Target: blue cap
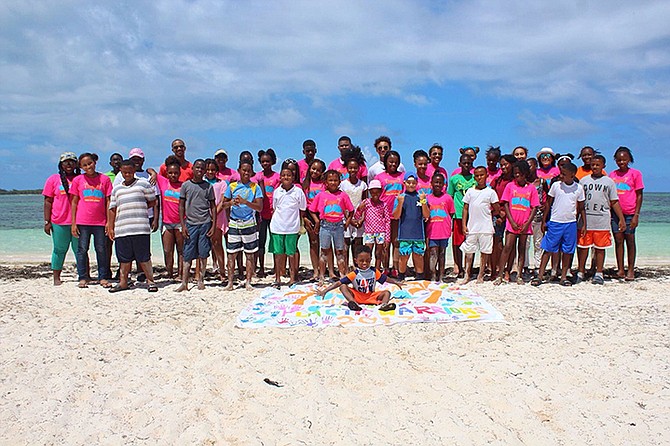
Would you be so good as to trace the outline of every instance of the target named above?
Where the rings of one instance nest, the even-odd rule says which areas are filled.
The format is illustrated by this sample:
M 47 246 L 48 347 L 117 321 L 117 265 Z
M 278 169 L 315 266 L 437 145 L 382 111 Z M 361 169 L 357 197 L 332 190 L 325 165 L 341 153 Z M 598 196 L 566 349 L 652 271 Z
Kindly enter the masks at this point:
M 416 181 L 418 178 L 418 177 L 416 173 L 411 171 L 409 171 L 405 173 L 404 178 L 405 181 L 409 179 L 410 178 L 414 178 Z

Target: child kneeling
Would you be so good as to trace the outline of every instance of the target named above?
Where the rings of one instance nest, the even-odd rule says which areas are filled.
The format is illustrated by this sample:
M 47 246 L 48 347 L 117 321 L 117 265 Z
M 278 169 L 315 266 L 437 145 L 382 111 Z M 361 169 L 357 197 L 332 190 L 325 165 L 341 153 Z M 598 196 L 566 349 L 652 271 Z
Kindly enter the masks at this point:
M 356 247 L 355 252 L 355 260 L 357 268 L 336 282 L 324 289 L 318 289 L 316 295 L 322 296 L 338 287 L 348 303 L 348 308 L 353 311 L 358 311 L 362 310 L 359 304 L 376 305 L 380 305 L 379 311 L 391 311 L 396 309 L 395 303 L 390 303 L 391 292 L 387 290 L 379 291 L 375 291 L 375 286 L 376 282 L 383 283 L 388 282 L 396 285 L 401 289 L 402 282 L 396 281 L 385 274 L 379 272 L 379 270 L 370 268 L 372 256 L 372 251 L 370 247 L 364 245 Z

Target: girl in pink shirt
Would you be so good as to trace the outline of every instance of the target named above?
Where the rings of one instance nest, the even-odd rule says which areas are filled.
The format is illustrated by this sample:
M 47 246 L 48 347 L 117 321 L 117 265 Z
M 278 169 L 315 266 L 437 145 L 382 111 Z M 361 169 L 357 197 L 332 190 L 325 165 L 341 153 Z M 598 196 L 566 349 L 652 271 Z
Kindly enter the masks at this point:
M 504 280 L 509 283 L 511 270 L 511 262 L 505 262 L 515 248 L 518 240 L 517 284 L 523 284 L 522 273 L 526 250 L 527 235 L 532 234 L 531 224 L 540 204 L 537 190 L 533 184 L 528 182 L 530 175 L 530 165 L 525 161 L 518 161 L 513 167 L 514 182 L 509 183 L 506 187 L 500 200 L 504 205 L 507 217 L 505 244 L 499 264 L 500 271 L 505 271 Z M 499 277 L 494 281 L 494 285 L 502 284 L 503 278 Z
M 91 235 L 93 236 L 98 268 L 98 280 L 101 285 L 107 288 L 111 286 L 108 281 L 112 277 L 107 252 L 106 233 L 107 215 L 112 187 L 111 180 L 105 175 L 96 171 L 97 154 L 91 153 L 84 153 L 79 156 L 79 165 L 84 174 L 74 178 L 69 192 L 72 196 L 71 210 L 72 214 L 71 229 L 72 236 L 79 238 L 76 258 L 79 284 L 79 288 L 86 288 L 91 283 L 88 253 Z
M 228 186 L 228 182 L 218 178 L 218 164 L 216 160 L 212 159 L 205 159 L 205 180 L 211 184 L 214 190 L 215 202 L 217 209 L 216 225 L 211 239 L 215 272 L 218 268 L 219 275 L 222 282 L 226 281 L 225 257 L 223 247 L 223 234 L 228 230 L 228 221 L 223 206 L 223 195 Z
M 228 156 L 226 150 L 220 149 L 215 152 L 214 158 L 216 162 L 218 167 L 218 171 L 216 177 L 220 180 L 225 181 L 229 184 L 233 181 L 239 181 L 239 174 L 237 171 L 227 167 Z
M 427 153 L 423 150 L 418 150 L 413 153 L 414 164 L 417 174 L 417 193 L 424 193 L 426 196 L 432 193 L 431 177 L 427 173 L 427 169 L 429 162 L 429 157 Z
M 545 181 L 550 180 L 556 176 L 560 175 L 560 169 L 556 165 L 555 154 L 551 148 L 546 147 L 542 149 L 537 153 L 538 167 L 536 173 L 537 177 Z
M 389 216 L 393 216 L 393 206 L 397 197 L 404 192 L 404 173 L 397 170 L 401 164 L 399 152 L 390 149 L 384 156 L 383 160 L 385 171 L 379 174 L 375 178 L 382 184 L 382 190 L 381 199 L 386 205 Z M 397 237 L 398 231 L 398 219 L 392 219 L 390 224 L 391 232 L 391 236 L 390 241 L 393 247 L 392 256 L 392 262 L 393 268 L 390 273 L 391 277 L 397 277 L 397 273 L 399 264 L 399 257 Z
M 46 181 L 42 194 L 44 198 L 44 230 L 47 235 L 51 235 L 53 243 L 52 259 L 53 283 L 57 286 L 63 284 L 60 277 L 69 245 L 72 249 L 76 255 L 78 243 L 78 239 L 71 234 L 71 198 L 69 191 L 73 180 L 80 173 L 77 163 L 77 156 L 72 152 L 66 152 L 60 155 L 58 166 L 59 173 L 50 176 Z
M 297 160 L 297 165 L 299 170 L 300 178 L 300 183 L 304 182 L 310 167 L 315 158 L 317 151 L 316 145 L 315 141 L 309 139 L 304 141 L 302 146 L 303 148 L 302 153 L 303 151 L 304 159 Z
M 439 172 L 443 174 L 445 179 L 445 182 L 448 181 L 448 173 L 444 168 L 439 165 L 443 157 L 443 149 L 440 145 L 434 144 L 429 151 L 430 164 L 428 164 L 426 171 L 426 175 L 432 179 L 435 172 Z
M 326 165 L 321 159 L 314 159 L 310 165 L 308 170 L 302 183 L 302 187 L 305 194 L 308 210 L 316 197 L 324 190 L 323 175 L 326 170 Z M 310 247 L 310 258 L 313 268 L 313 275 L 312 280 L 317 280 L 319 276 L 320 248 L 318 231 L 316 229 L 316 222 L 313 218 L 311 213 L 307 212 L 303 220 L 304 226 L 307 233 Z M 334 270 L 334 260 L 328 263 L 330 277 L 335 277 Z
M 612 217 L 612 229 L 615 240 L 615 250 L 617 262 L 618 276 L 628 281 L 633 281 L 635 277 L 634 272 L 636 252 L 635 230 L 639 223 L 639 217 L 643 199 L 644 186 L 641 172 L 628 166 L 635 161 L 629 148 L 622 146 L 616 150 L 614 156 L 618 169 L 608 174 L 616 185 L 619 201 L 626 224 L 626 229 L 623 233 L 618 229 L 619 220 L 613 212 Z M 624 241 L 627 253 L 628 270 L 624 269 Z
M 265 249 L 266 242 L 268 238 L 269 226 L 273 213 L 272 199 L 275 189 L 280 186 L 280 174 L 272 170 L 277 161 L 276 153 L 270 147 L 267 151 L 261 150 L 258 153 L 258 159 L 263 170 L 256 175 L 253 180 L 259 184 L 263 192 L 263 207 L 260 216 L 261 218 L 259 226 L 259 249 L 258 253 L 259 265 L 259 270 L 258 277 L 261 278 L 265 277 L 264 265 Z
M 473 166 L 475 166 L 474 161 L 475 161 L 480 150 L 480 148 L 476 146 L 472 147 L 468 146 L 470 147 L 464 147 L 459 149 L 460 154 L 463 155 L 467 155 L 471 157 L 473 164 Z M 454 169 L 451 174 L 452 178 L 455 175 L 459 174 L 463 171 L 462 170 L 460 166 Z
M 490 186 L 493 181 L 502 174 L 502 170 L 499 166 L 501 155 L 500 147 L 489 146 L 486 152 L 487 172 L 487 186 Z
M 184 240 L 181 230 L 181 224 L 179 216 L 179 207 L 180 191 L 182 183 L 179 179 L 181 171 L 179 160 L 173 156 L 169 156 L 165 161 L 167 177 L 157 176 L 157 183 L 160 191 L 161 199 L 162 221 L 162 239 L 164 259 L 168 278 L 174 279 L 174 251 L 176 246 L 177 254 L 178 277 L 182 277 L 182 260 Z
M 381 200 L 382 190 L 382 184 L 376 179 L 371 181 L 368 187 L 368 192 L 369 198 L 364 199 L 357 209 L 354 217 L 357 225 L 363 224 L 364 229 L 363 238 L 363 244 L 375 250 L 376 269 L 382 270 L 383 266 L 389 267 L 386 249 L 386 245 L 390 243 L 391 231 L 390 225 L 391 217 L 386 204 Z
M 455 213 L 455 206 L 452 196 L 444 192 L 445 176 L 438 172 L 432 177 L 432 186 L 433 190 L 432 194 L 427 197 L 427 203 L 430 211 L 427 227 L 428 245 L 430 254 L 429 265 L 429 270 L 433 281 L 438 281 L 444 276 L 445 258 L 446 250 L 452 230 L 452 217 Z

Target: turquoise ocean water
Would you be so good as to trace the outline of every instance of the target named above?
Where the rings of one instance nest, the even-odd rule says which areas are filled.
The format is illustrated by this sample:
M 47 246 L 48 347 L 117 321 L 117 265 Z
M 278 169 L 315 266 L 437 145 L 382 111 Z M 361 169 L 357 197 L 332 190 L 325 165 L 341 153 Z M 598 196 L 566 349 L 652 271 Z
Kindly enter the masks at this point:
M 39 195 L 0 195 L 0 262 L 49 262 L 52 248 L 50 237 L 43 232 L 43 197 Z M 640 226 L 637 231 L 638 257 L 642 263 L 670 265 L 670 193 L 645 193 Z M 162 251 L 159 233 L 152 235 L 152 249 L 154 261 L 162 264 Z M 308 263 L 307 238 L 302 236 L 299 244 L 302 254 L 302 263 Z M 611 249 L 607 255 L 609 264 L 615 260 Z M 73 253 L 68 253 L 68 261 L 74 261 Z

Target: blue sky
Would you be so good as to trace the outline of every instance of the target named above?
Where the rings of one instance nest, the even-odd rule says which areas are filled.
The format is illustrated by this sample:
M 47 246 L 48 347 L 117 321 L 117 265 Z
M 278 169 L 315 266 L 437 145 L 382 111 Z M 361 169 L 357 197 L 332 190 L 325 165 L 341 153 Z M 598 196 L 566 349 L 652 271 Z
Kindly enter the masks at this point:
M 158 166 L 169 153 L 170 141 L 178 136 L 187 142 L 187 158 L 207 157 L 222 146 L 234 158 L 241 150 L 274 147 L 282 158 L 299 156 L 302 140 L 316 139 L 320 156 L 328 162 L 336 156 L 337 137 L 346 134 L 370 153 L 375 137 L 388 134 L 408 165 L 411 152 L 439 141 L 446 149 L 444 165 L 453 170 L 459 147 L 501 145 L 504 153 L 521 144 L 535 151 L 544 146 L 575 153 L 584 145 L 593 145 L 610 159 L 617 146 L 626 144 L 636 156 L 635 166 L 643 171 L 648 191 L 669 191 L 663 174 L 668 166 L 670 127 L 670 1 L 523 2 L 519 1 L 393 1 L 382 2 L 260 1 L 162 1 L 123 3 L 72 1 L 48 2 L 3 2 L 0 6 L 0 98 L 0 159 L 6 168 L 0 178 L 0 189 L 38 188 L 56 168 L 58 154 L 65 150 L 97 152 L 101 157 L 100 170 L 106 170 L 109 154 L 143 147 L 149 165 Z

